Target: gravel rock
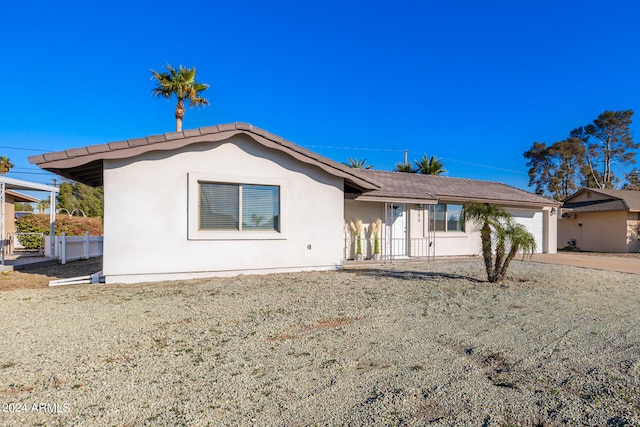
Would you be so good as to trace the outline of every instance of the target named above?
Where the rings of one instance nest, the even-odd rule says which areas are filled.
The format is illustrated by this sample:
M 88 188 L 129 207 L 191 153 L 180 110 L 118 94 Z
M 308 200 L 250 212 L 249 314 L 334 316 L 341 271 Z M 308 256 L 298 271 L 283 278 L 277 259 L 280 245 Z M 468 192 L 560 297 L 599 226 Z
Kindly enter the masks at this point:
M 422 426 L 477 425 L 492 426 L 515 425 L 640 425 L 640 282 L 636 275 L 514 261 L 504 286 L 484 282 L 482 261 L 471 261 L 387 264 L 380 267 L 358 267 L 339 272 L 314 272 L 133 285 L 88 285 L 1 292 L 0 425 L 183 425 L 187 426 L 230 425 L 391 425 Z

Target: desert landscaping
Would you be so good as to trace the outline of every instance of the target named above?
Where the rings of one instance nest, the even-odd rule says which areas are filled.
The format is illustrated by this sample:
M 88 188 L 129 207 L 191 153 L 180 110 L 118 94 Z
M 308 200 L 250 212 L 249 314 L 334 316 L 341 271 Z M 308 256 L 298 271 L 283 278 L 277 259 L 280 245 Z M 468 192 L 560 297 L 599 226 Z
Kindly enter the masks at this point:
M 48 266 L 35 271 L 3 273 L 0 278 L 1 325 L 0 370 L 1 426 L 78 425 L 182 425 L 186 426 L 249 425 L 409 425 L 553 426 L 558 425 L 629 426 L 640 425 L 640 282 L 637 275 L 529 262 L 514 261 L 504 285 L 487 284 L 481 260 L 398 263 L 350 268 L 344 271 L 283 274 L 132 285 L 84 285 L 48 288 L 45 281 L 66 273 Z M 85 261 L 70 265 L 78 272 L 95 267 Z

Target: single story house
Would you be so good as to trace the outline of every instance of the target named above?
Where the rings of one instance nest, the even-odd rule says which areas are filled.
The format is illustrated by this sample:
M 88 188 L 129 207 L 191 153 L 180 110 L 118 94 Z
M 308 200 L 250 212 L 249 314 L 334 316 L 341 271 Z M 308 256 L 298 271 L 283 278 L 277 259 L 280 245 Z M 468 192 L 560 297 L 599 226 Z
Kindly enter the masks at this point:
M 586 188 L 582 188 L 572 195 L 565 199 L 562 208 L 562 213 L 558 221 L 558 242 L 560 247 L 573 246 L 585 251 L 619 252 L 636 252 L 640 250 L 640 191 Z
M 107 283 L 124 283 L 257 273 L 331 269 L 340 269 L 346 260 L 362 253 L 367 259 L 379 255 L 384 259 L 418 256 L 479 254 L 480 250 L 479 234 L 459 218 L 460 204 L 471 200 L 499 204 L 508 208 L 535 234 L 541 251 L 556 252 L 556 218 L 554 214 L 557 202 L 498 183 L 354 169 L 326 158 L 249 124 L 233 123 L 31 156 L 30 162 L 67 178 L 93 186 L 104 185 L 104 246 L 103 273 Z M 361 242 L 353 244 L 354 235 L 347 223 L 362 223 Z M 371 226 L 378 218 L 381 226 L 376 239 Z

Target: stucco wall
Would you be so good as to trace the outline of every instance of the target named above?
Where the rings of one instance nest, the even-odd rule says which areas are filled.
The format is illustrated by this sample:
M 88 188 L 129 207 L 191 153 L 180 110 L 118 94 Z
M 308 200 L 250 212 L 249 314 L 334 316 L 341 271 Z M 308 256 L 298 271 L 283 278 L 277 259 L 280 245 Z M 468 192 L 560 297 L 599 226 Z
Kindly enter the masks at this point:
M 627 215 L 627 252 L 636 252 L 640 251 L 640 212 L 628 212 Z
M 9 194 L 5 194 L 5 234 L 4 239 L 10 234 L 14 235 L 15 229 L 15 197 Z
M 108 283 L 149 281 L 237 274 L 339 268 L 343 263 L 343 181 L 319 169 L 302 163 L 282 153 L 263 147 L 248 137 L 240 135 L 221 143 L 201 143 L 177 152 L 155 152 L 124 160 L 104 160 L 105 204 L 104 274 Z M 188 188 L 189 174 L 212 174 L 221 179 L 228 175 L 230 183 L 240 176 L 257 183 L 262 179 L 282 181 L 281 196 L 281 220 L 287 233 L 256 240 L 234 240 L 233 237 L 221 240 L 188 240 Z
M 428 230 L 429 212 L 428 205 L 406 204 L 408 245 L 407 255 L 411 257 L 432 255 L 439 256 L 472 256 L 481 254 L 481 244 L 480 233 L 471 221 L 466 223 L 464 232 L 435 232 L 433 244 L 430 250 L 426 249 L 429 242 Z M 549 208 L 534 208 L 530 209 L 516 208 L 505 208 L 510 212 L 523 220 L 536 218 L 535 229 L 529 230 L 538 234 L 537 243 L 538 243 L 537 252 L 552 253 L 557 252 L 557 214 L 552 215 Z M 384 211 L 384 203 L 353 201 L 345 201 L 345 221 L 355 218 L 362 218 L 365 230 L 369 230 L 370 223 L 377 218 L 381 218 L 384 225 L 387 218 Z M 353 246 L 347 242 L 346 258 L 354 258 Z M 382 238 L 386 238 L 387 227 L 383 227 Z M 364 238 L 371 237 L 367 231 Z M 528 222 L 527 227 L 533 227 Z
M 568 241 L 575 239 L 577 247 L 583 250 L 590 251 L 619 252 L 628 252 L 627 229 L 627 211 L 610 211 L 603 212 L 570 213 L 570 219 L 558 219 L 558 246 L 562 247 L 566 246 Z

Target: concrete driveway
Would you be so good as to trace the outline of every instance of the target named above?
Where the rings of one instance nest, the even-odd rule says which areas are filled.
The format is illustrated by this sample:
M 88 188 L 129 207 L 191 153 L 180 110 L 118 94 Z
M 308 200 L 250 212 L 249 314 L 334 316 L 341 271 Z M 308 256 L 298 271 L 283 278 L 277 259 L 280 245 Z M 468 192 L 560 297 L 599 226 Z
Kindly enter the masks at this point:
M 626 254 L 618 256 L 614 254 L 600 255 L 602 254 L 590 254 L 567 252 L 560 252 L 555 254 L 534 254 L 531 261 L 535 262 L 565 265 L 595 269 L 622 272 L 636 274 L 640 274 L 640 257 L 630 256 L 632 254 Z

